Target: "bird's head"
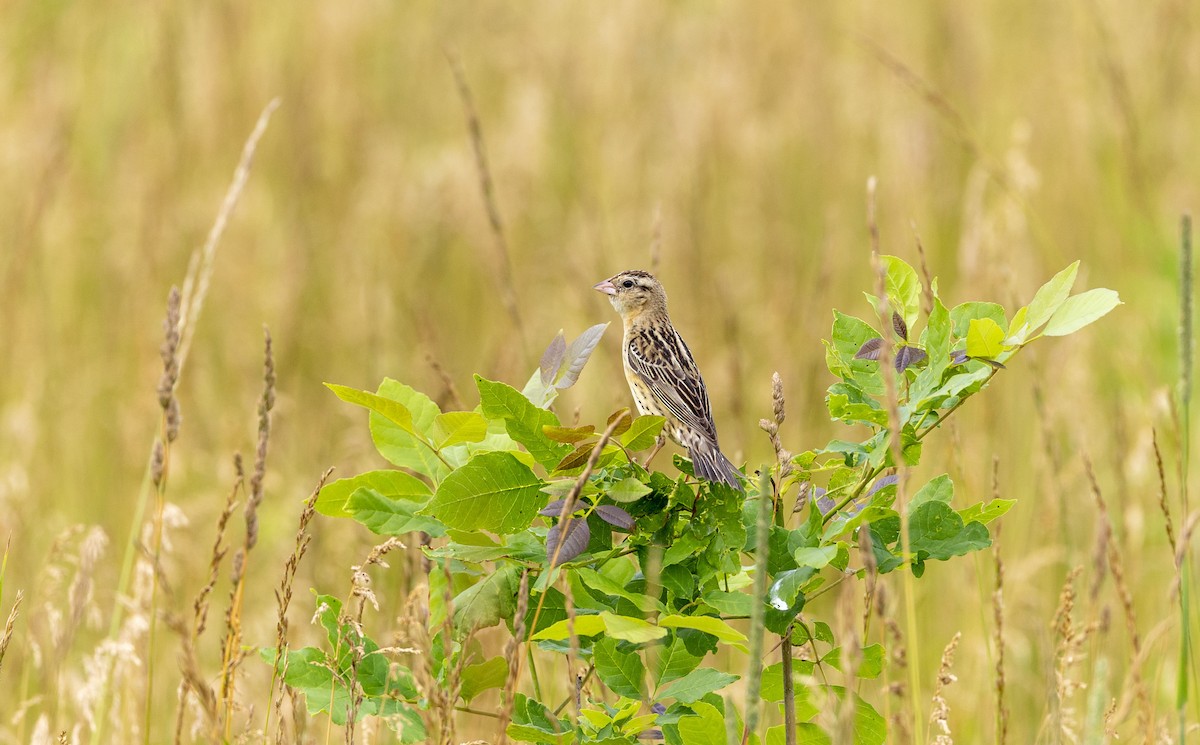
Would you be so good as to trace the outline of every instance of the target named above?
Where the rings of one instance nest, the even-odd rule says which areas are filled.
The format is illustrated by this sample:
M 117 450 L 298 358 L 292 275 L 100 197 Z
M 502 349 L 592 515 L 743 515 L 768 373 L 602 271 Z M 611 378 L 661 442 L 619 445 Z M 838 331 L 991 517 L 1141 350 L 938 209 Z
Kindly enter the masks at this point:
M 638 270 L 628 270 L 619 273 L 608 279 L 594 285 L 594 289 L 607 295 L 614 308 L 625 318 L 633 317 L 647 311 L 666 310 L 667 297 L 662 285 L 655 277 L 647 272 Z

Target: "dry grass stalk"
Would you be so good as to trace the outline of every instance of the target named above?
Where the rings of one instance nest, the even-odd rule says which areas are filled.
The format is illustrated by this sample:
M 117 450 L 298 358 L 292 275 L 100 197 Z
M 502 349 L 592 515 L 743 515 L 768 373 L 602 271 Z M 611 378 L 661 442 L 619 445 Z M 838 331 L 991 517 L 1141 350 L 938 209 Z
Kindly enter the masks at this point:
M 759 425 L 761 429 L 767 433 L 775 453 L 778 467 L 778 482 L 781 486 L 794 469 L 791 460 L 792 454 L 783 447 L 779 434 L 779 430 L 783 423 L 786 415 L 786 409 L 781 375 L 776 370 L 772 377 L 773 420 L 760 419 Z M 777 513 L 780 509 L 778 502 L 775 507 Z M 776 499 L 782 498 L 781 493 Z
M 8 647 L 13 636 L 16 619 L 19 615 L 19 610 L 24 598 L 24 592 L 18 589 L 15 600 L 6 621 L 3 634 L 0 638 L 0 669 L 2 669 L 3 661 Z
M 463 105 L 472 144 L 482 197 L 484 202 L 499 264 L 501 299 L 512 321 L 522 350 L 527 347 L 527 337 L 519 311 L 509 249 L 497 202 L 482 129 L 473 98 L 461 61 L 452 50 L 445 51 Z
M 577 665 L 580 655 L 580 646 L 578 637 L 575 631 L 576 615 L 576 609 L 570 584 L 564 574 L 563 581 L 564 608 L 566 613 L 566 621 L 569 646 L 566 661 L 566 669 L 574 720 L 578 720 L 581 704 L 581 692 L 582 678 L 576 671 Z
M 1075 669 L 1083 658 L 1083 648 L 1087 640 L 1096 629 L 1096 624 L 1076 625 L 1072 617 L 1076 601 L 1075 582 L 1082 570 L 1080 565 L 1069 572 L 1061 591 L 1054 621 L 1052 627 L 1058 638 L 1055 656 L 1055 667 L 1056 721 L 1058 732 L 1063 740 L 1073 743 L 1079 742 L 1079 729 L 1073 700 L 1075 693 L 1087 685 L 1074 679 Z
M 663 219 L 661 203 L 657 203 L 655 207 L 652 220 L 651 239 L 649 250 L 649 257 L 650 273 L 657 274 L 661 264 L 662 252 L 662 233 Z
M 368 568 L 372 566 L 388 567 L 385 556 L 396 548 L 406 548 L 398 538 L 392 537 L 383 543 L 373 547 L 362 564 L 351 566 L 351 585 L 350 598 L 358 601 L 354 617 L 343 614 L 339 619 L 339 627 L 349 627 L 352 631 L 349 639 L 351 660 L 349 681 L 345 681 L 351 692 L 350 706 L 345 729 L 345 743 L 353 745 L 359 709 L 365 697 L 365 692 L 359 683 L 357 675 L 359 665 L 366 654 L 362 621 L 366 606 L 369 602 L 375 610 L 379 610 L 378 600 L 372 588 Z M 457 691 L 453 691 L 450 700 L 457 700 Z M 315 500 L 316 493 L 310 499 Z
M 426 351 L 425 356 L 426 361 L 442 384 L 444 393 L 439 398 L 438 403 L 440 407 L 444 408 L 443 404 L 447 404 L 455 410 L 465 409 L 453 380 L 439 362 L 432 352 Z
M 1004 630 L 1005 626 L 1005 609 L 1003 592 L 1005 567 L 1000 552 L 1001 525 L 997 524 L 993 538 L 992 552 L 995 570 L 995 589 L 993 593 L 994 641 L 996 652 L 995 677 L 996 701 L 996 728 L 995 735 L 997 745 L 1005 745 L 1007 738 L 1009 711 L 1005 703 L 1006 683 Z M 993 500 L 999 498 L 999 456 L 993 456 Z
M 244 512 L 246 529 L 243 544 L 234 555 L 232 562 L 230 601 L 225 616 L 225 629 L 222 644 L 221 686 L 220 690 L 223 707 L 224 737 L 231 738 L 236 682 L 236 671 L 244 656 L 241 651 L 242 623 L 242 609 L 245 587 L 246 566 L 251 551 L 257 543 L 258 531 L 258 509 L 263 497 L 263 489 L 271 423 L 270 415 L 275 399 L 275 374 L 270 331 L 264 327 L 264 387 L 257 407 L 259 423 L 254 470 L 251 478 Z
M 276 743 L 282 743 L 284 738 L 283 701 L 284 691 L 287 687 L 283 681 L 287 668 L 287 642 L 289 627 L 288 611 L 293 594 L 293 585 L 298 566 L 306 553 L 311 540 L 307 528 L 315 513 L 315 503 L 320 491 L 333 471 L 331 467 L 322 474 L 316 486 L 304 504 L 300 517 L 293 550 L 285 563 L 283 579 L 276 593 L 277 609 L 277 618 L 275 656 L 276 663 L 272 673 L 271 685 L 268 691 L 268 705 L 265 719 L 267 730 L 265 739 L 269 739 L 271 720 L 271 707 L 274 706 L 277 716 Z M 275 694 L 277 682 L 279 694 Z
M 835 628 L 834 635 L 841 643 L 841 668 L 845 677 L 844 683 L 845 695 L 828 699 L 836 715 L 833 733 L 833 741 L 839 743 L 855 742 L 855 703 L 851 692 L 857 690 L 858 680 L 856 674 L 862 660 L 862 639 L 858 634 L 855 609 L 856 595 L 853 583 L 844 583 L 838 595 L 834 619 Z
M 505 659 L 508 670 L 505 685 L 502 692 L 502 705 L 500 715 L 498 745 L 508 745 L 507 727 L 512 718 L 516 690 L 519 682 L 518 676 L 521 644 L 525 642 L 526 630 L 525 618 L 528 612 L 529 596 L 529 571 L 522 571 L 518 592 L 513 635 L 505 645 Z
M 235 454 L 234 461 L 236 476 L 235 481 L 226 498 L 225 504 L 218 518 L 216 535 L 210 556 L 209 575 L 193 602 L 193 617 L 190 629 L 184 626 L 181 619 L 171 619 L 170 626 L 181 637 L 180 666 L 183 674 L 178 693 L 174 742 L 181 742 L 185 713 L 191 694 L 196 693 L 211 736 L 218 734 L 216 694 L 199 671 L 196 649 L 198 639 L 206 629 L 210 596 L 218 579 L 220 565 L 228 550 L 223 544 L 227 526 L 236 506 L 236 496 L 245 483 L 241 457 Z
M 273 98 L 262 110 L 251 133 L 245 142 L 231 182 L 223 198 L 220 208 L 203 245 L 192 253 L 182 289 L 181 338 L 179 349 L 179 366 L 180 372 L 186 361 L 196 327 L 210 284 L 217 247 L 244 189 L 247 182 L 255 153 L 272 115 L 281 103 L 280 98 Z
M 957 632 L 945 648 L 941 657 L 937 680 L 932 700 L 932 710 L 930 718 L 931 731 L 936 733 L 933 741 L 935 745 L 954 745 L 949 724 L 949 706 L 943 694 L 945 688 L 956 681 L 957 677 L 951 672 L 955 652 L 962 635 L 961 632 Z
M 1106 502 L 1100 489 L 1091 460 L 1084 456 L 1084 466 L 1101 519 L 1106 527 L 1105 533 L 1108 537 L 1105 548 L 1108 567 L 1112 574 L 1115 587 L 1122 606 L 1125 623 L 1135 658 L 1140 657 L 1143 649 L 1141 637 L 1138 631 L 1132 595 L 1128 585 L 1120 549 L 1112 536 L 1111 518 L 1108 511 Z M 1153 715 L 1153 706 L 1140 673 L 1141 667 L 1133 664 L 1128 671 L 1129 681 L 1128 688 L 1134 691 L 1139 704 L 1139 722 L 1143 731 L 1147 731 L 1152 727 Z
M 1159 483 L 1159 506 L 1164 518 L 1164 528 L 1173 554 L 1177 550 L 1173 523 L 1167 498 L 1168 491 L 1163 460 L 1157 439 L 1157 431 L 1152 428 L 1152 443 Z
M 933 279 L 929 270 L 924 247 L 917 229 L 915 222 L 911 222 L 910 225 L 913 232 L 914 239 L 918 253 L 921 273 L 923 281 L 922 285 L 924 304 L 924 310 L 927 315 L 932 313 L 934 305 L 933 284 Z

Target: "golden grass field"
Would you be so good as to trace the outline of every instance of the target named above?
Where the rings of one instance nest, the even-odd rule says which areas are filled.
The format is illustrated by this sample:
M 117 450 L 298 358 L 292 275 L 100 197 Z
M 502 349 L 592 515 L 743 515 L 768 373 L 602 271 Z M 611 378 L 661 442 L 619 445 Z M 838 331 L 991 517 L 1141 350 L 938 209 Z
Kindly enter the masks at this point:
M 623 268 L 656 268 L 670 294 L 673 317 L 704 370 L 724 448 L 739 464 L 774 458 L 757 421 L 771 412 L 771 372 L 782 374 L 789 413 L 781 438 L 796 453 L 842 435 L 823 407 L 831 308 L 867 316 L 862 290 L 872 288 L 865 185 L 875 175 L 882 249 L 917 263 L 916 233 L 947 303 L 984 298 L 1018 308 L 1050 274 L 1081 258 L 1081 286 L 1118 289 L 1125 305 L 1078 336 L 1039 343 L 929 443 L 920 475 L 950 472 L 967 502 L 998 493 L 1020 501 L 1002 521 L 1007 742 L 1115 742 L 1103 712 L 1122 742 L 1180 742 L 1175 706 L 1181 625 L 1152 438 L 1161 445 L 1174 536 L 1186 534 L 1178 407 L 1179 217 L 1200 207 L 1200 4 L 1183 2 L 820 4 L 734 3 L 70 3 L 12 0 L 0 12 L 0 538 L 9 540 L 0 621 L 24 592 L 0 675 L 0 742 L 142 742 L 147 661 L 153 660 L 151 743 L 172 741 L 180 638 L 160 622 L 152 653 L 140 626 L 109 633 L 116 605 L 137 621 L 145 601 L 114 596 L 160 415 L 156 392 L 166 299 L 210 229 L 249 132 L 267 103 L 280 97 L 224 235 L 177 391 L 183 424 L 171 451 L 159 610 L 186 615 L 207 574 L 216 521 L 234 479 L 233 453 L 254 462 L 264 323 L 273 335 L 277 382 L 258 545 L 245 563 L 244 644 L 274 645 L 277 589 L 302 504 L 326 466 L 344 476 L 380 466 L 360 411 L 337 401 L 323 380 L 370 389 L 388 375 L 445 400 L 444 371 L 468 408 L 475 404 L 472 372 L 521 385 L 553 335 L 617 319 L 591 285 Z M 942 647 L 963 632 L 946 697 L 954 743 L 996 742 L 995 561 L 987 552 L 931 568 L 917 586 L 918 633 L 908 651 L 924 682 L 916 718 L 927 720 Z M 291 625 L 294 644 L 312 639 L 310 586 L 340 596 L 377 537 L 355 523 L 318 516 L 297 578 Z M 597 422 L 629 401 L 613 326 L 559 413 Z M 1053 620 L 1065 577 L 1081 565 L 1075 621 L 1096 624 L 1069 673 L 1085 686 L 1059 705 Z M 459 59 L 478 111 L 509 256 L 499 254 L 483 200 L 466 117 L 446 52 Z M 270 670 L 254 656 L 242 664 L 234 739 L 258 739 Z M 412 583 L 407 560 L 373 573 L 382 611 L 368 614 L 368 629 L 386 640 Z M 215 678 L 230 582 L 223 565 L 198 657 L 202 675 Z M 1200 742 L 1200 680 L 1193 657 L 1185 716 L 1189 742 Z M 1132 603 L 1122 603 L 1100 543 L 1109 524 Z M 459 739 L 492 738 L 488 720 L 463 715 Z M 1090 457 L 1109 512 L 1101 516 L 1083 468 Z M 321 716 L 308 723 L 310 742 L 340 741 Z M 1121 701 L 1142 678 L 1148 706 Z M 105 668 L 123 677 L 101 696 Z M 229 534 L 241 543 L 240 511 Z M 504 304 L 514 296 L 520 327 Z

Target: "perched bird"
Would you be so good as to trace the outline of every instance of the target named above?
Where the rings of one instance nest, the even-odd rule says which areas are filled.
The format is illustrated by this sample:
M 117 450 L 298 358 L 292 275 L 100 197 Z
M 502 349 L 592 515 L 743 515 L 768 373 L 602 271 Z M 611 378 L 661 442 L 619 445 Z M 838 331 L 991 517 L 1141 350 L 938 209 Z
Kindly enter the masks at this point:
M 689 452 L 696 475 L 710 482 L 722 482 L 742 491 L 741 474 L 720 450 L 707 390 L 690 350 L 671 323 L 667 309 L 667 296 L 661 283 L 647 271 L 623 271 L 593 287 L 606 295 L 623 320 L 623 359 L 625 373 L 640 414 L 666 417 L 666 431 L 672 439 Z

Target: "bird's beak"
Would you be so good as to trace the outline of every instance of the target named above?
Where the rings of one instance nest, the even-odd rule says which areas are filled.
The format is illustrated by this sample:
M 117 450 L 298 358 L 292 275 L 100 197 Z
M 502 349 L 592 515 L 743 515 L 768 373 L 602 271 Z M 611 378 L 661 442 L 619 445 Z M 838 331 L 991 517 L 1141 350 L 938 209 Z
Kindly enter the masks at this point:
M 594 289 L 607 295 L 613 296 L 617 294 L 616 286 L 613 284 L 611 280 L 605 280 L 594 285 Z

